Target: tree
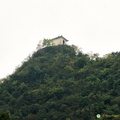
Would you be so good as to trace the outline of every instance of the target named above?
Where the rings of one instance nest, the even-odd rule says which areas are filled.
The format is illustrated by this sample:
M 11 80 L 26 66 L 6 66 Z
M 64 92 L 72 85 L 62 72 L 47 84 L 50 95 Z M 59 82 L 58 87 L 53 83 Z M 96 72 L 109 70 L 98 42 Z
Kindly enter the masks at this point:
M 91 54 L 90 56 L 81 52 L 75 53 L 78 51 L 75 46 L 71 47 L 67 45 L 60 45 L 58 46 L 53 46 L 44 48 L 37 51 L 32 55 L 30 59 L 24 61 L 23 65 L 16 70 L 9 78 L 5 78 L 3 83 L 0 86 L 0 110 L 5 112 L 9 114 L 12 120 L 93 120 L 97 119 L 95 114 L 116 115 L 120 115 L 120 63 L 119 65 L 120 59 L 120 53 L 113 53 L 106 58 L 102 58 L 98 57 L 98 54 Z M 44 40 L 44 46 L 52 45 L 52 41 Z M 120 118 L 109 118 L 105 117 L 99 119 L 109 120 L 107 119 L 116 120 Z M 3 119 L 0 118 L 0 120 L 5 120 Z
M 42 46 L 44 47 L 53 46 L 53 40 L 49 39 L 44 39 L 43 42 Z
M 98 60 L 99 56 L 99 54 L 97 53 L 93 53 L 92 51 L 88 54 L 91 60 L 96 60 L 94 61 Z
M 42 39 L 44 40 L 40 40 L 38 44 L 36 49 L 38 50 L 44 48 L 44 47 L 53 46 L 53 40 L 51 39 Z
M 0 120 L 10 120 L 9 115 L 3 112 L 0 112 Z
M 81 50 L 80 48 L 77 47 L 79 46 L 74 45 L 70 46 L 73 48 L 77 55 L 78 54 L 82 51 Z
M 37 45 L 36 51 L 37 50 L 42 49 L 43 40 L 40 40 L 38 44 Z

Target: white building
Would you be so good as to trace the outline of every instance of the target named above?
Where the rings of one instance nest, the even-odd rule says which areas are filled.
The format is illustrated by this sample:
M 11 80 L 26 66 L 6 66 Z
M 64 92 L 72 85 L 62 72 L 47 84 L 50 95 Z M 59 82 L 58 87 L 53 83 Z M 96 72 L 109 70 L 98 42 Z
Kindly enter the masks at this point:
M 58 45 L 66 45 L 66 43 L 68 40 L 62 36 L 58 36 L 58 37 L 52 39 L 53 46 L 54 44 L 55 46 Z

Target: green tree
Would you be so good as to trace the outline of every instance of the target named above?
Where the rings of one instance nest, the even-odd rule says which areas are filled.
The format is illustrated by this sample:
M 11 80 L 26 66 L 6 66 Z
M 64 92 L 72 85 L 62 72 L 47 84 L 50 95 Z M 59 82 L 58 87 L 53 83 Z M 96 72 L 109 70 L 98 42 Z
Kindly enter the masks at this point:
M 52 41 L 54 40 L 48 39 L 44 39 L 43 42 L 42 46 L 44 47 L 53 46 L 53 42 Z
M 10 118 L 8 114 L 3 112 L 0 112 L 0 120 L 10 120 Z
M 105 114 L 120 115 L 120 63 L 119 65 L 120 59 L 120 53 L 113 53 L 103 58 L 99 58 L 97 54 L 90 56 L 81 52 L 76 53 L 78 49 L 65 45 L 55 46 L 50 46 L 51 45 L 48 41 L 45 41 L 44 46 L 45 48 L 40 49 L 33 54 L 30 59 L 26 60 L 22 65 L 22 66 L 17 69 L 14 74 L 5 79 L 3 83 L 0 86 L 0 110 L 9 113 L 11 119 L 14 120 L 63 120 L 67 119 L 74 120 L 96 120 L 96 114 Z M 108 119 L 115 120 L 120 118 L 100 118 L 106 120 Z M 45 46 L 49 46 L 51 47 L 45 47 Z

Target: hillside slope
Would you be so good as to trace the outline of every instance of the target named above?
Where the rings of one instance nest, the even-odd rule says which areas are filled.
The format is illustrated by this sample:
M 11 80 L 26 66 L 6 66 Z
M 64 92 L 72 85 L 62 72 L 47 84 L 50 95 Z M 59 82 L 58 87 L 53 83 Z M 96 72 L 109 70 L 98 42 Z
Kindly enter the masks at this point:
M 120 53 L 118 52 L 109 54 L 106 58 L 100 58 L 93 55 L 93 60 L 87 55 L 80 52 L 76 55 L 75 51 L 72 47 L 64 45 L 57 46 L 47 47 L 37 51 L 32 56 L 28 61 L 24 62 L 22 66 L 17 69 L 14 74 L 5 79 L 4 83 L 0 85 L 0 111 L 4 112 L 9 113 L 11 120 L 93 120 L 97 119 L 95 114 L 114 115 L 120 115 L 120 63 L 119 65 L 120 59 Z M 120 118 L 116 117 L 107 117 L 105 116 L 101 119 L 106 120 L 110 119 L 112 120 L 116 120 L 120 119 Z

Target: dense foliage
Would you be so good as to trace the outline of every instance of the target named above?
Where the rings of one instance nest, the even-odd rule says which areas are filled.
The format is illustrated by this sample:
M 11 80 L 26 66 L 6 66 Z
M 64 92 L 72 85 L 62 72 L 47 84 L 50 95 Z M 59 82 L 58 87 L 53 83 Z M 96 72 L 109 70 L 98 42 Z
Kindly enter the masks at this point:
M 10 120 L 10 119 L 9 115 L 3 112 L 0 112 L 0 120 Z
M 96 115 L 100 113 L 103 117 L 99 119 L 106 120 L 119 120 L 120 117 L 114 115 L 120 115 L 120 56 L 119 52 L 109 54 L 105 57 L 101 58 L 95 55 L 91 57 L 88 55 L 77 51 L 77 55 L 73 47 L 68 46 L 64 45 L 59 46 L 53 46 L 44 48 L 35 52 L 29 60 L 24 62 L 22 66 L 17 69 L 14 74 L 5 79 L 3 83 L 0 84 L 0 110 L 9 114 L 11 120 L 97 120 Z

